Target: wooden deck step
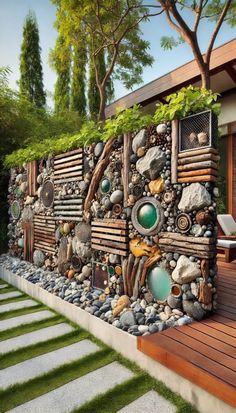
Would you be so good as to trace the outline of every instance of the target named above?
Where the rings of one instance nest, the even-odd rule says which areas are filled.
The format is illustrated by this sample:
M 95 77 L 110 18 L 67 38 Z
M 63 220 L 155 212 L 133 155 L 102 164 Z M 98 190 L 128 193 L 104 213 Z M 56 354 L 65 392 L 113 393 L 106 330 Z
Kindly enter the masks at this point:
M 148 336 L 138 337 L 138 349 L 155 360 L 163 364 L 170 369 L 232 406 L 236 408 L 236 262 L 228 264 L 226 263 L 220 263 L 218 277 L 218 305 L 217 312 L 209 318 L 199 322 L 195 322 L 190 325 L 173 328 Z

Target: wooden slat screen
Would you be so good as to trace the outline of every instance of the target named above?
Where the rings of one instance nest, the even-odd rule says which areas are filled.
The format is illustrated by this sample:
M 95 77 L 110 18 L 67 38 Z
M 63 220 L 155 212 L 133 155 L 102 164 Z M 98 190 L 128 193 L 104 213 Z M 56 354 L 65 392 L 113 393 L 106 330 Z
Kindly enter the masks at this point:
M 123 256 L 128 256 L 128 241 L 129 243 L 127 221 L 118 219 L 97 219 L 92 222 L 92 231 L 91 235 L 92 249 L 98 250 Z
M 26 261 L 33 262 L 33 256 L 34 240 L 34 236 L 33 223 L 31 222 L 25 222 L 24 225 L 24 258 Z
M 61 184 L 65 184 L 73 182 L 80 182 L 83 178 L 83 150 L 80 148 L 73 151 L 58 155 L 54 159 L 54 184 L 55 188 L 54 209 L 54 215 L 56 219 L 64 221 L 82 221 L 83 200 L 79 195 L 73 194 L 69 195 L 59 196 L 59 191 L 61 191 Z
M 55 223 L 54 218 L 41 215 L 35 215 L 34 218 L 34 249 L 38 249 L 48 253 L 55 253 Z

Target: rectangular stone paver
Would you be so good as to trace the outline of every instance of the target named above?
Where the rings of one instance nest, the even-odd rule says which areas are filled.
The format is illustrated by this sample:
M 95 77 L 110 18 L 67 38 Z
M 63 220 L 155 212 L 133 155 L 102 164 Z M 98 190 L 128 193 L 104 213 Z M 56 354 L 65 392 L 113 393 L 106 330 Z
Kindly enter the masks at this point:
M 9 286 L 6 284 L 1 284 L 0 286 L 0 290 L 5 288 Z
M 0 342 L 0 354 L 2 354 L 22 348 L 38 343 L 44 342 L 57 337 L 61 336 L 70 332 L 74 330 L 73 327 L 66 323 L 62 323 L 32 332 L 25 334 L 9 339 Z
M 14 298 L 22 296 L 22 292 L 18 291 L 10 291 L 12 292 L 4 293 L 0 294 L 0 301 L 7 299 Z
M 177 409 L 176 406 L 171 403 L 156 392 L 152 390 L 140 397 L 117 412 L 118 413 L 155 413 L 175 413 Z
M 27 324 L 30 324 L 38 321 L 45 320 L 54 316 L 55 316 L 55 314 L 48 310 L 45 310 L 37 312 L 23 315 L 16 317 L 15 317 L 0 321 L 0 332 L 3 331 L 16 327 Z
M 115 386 L 133 377 L 133 373 L 125 367 L 121 365 L 117 362 L 113 362 L 88 374 L 70 382 L 56 389 L 37 398 L 15 408 L 8 412 L 15 413 L 68 413 L 77 408 L 86 402 L 90 401 L 99 394 L 106 392 Z
M 31 299 L 26 299 L 28 300 L 23 300 L 18 302 L 14 302 L 6 304 L 0 305 L 0 313 L 3 313 L 15 310 L 17 310 L 30 307 L 39 305 L 38 303 Z
M 99 348 L 97 345 L 86 339 L 81 341 L 57 350 L 39 356 L 25 361 L 2 370 L 0 370 L 0 388 L 5 389 L 8 387 L 17 383 L 21 383 L 29 380 L 46 373 L 53 369 L 68 363 L 70 363 L 99 350 Z

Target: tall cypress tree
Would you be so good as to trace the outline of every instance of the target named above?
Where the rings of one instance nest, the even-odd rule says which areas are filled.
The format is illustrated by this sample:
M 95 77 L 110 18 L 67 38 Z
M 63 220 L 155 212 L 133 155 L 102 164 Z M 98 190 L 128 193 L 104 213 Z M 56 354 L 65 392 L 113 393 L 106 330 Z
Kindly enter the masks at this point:
M 71 70 L 71 48 L 66 45 L 64 37 L 60 34 L 56 40 L 56 44 L 54 49 L 50 51 L 49 59 L 51 67 L 56 71 L 57 75 L 57 79 L 55 84 L 54 95 L 54 109 L 56 113 L 61 113 L 65 111 L 69 110 L 70 102 L 70 82 L 71 78 L 70 74 Z
M 73 54 L 73 67 L 72 71 L 71 92 L 71 110 L 76 111 L 83 118 L 86 114 L 86 105 L 85 86 L 86 64 L 86 55 L 87 57 L 86 49 L 76 48 L 75 46 Z
M 20 95 L 26 97 L 38 107 L 41 108 L 46 104 L 46 100 L 43 83 L 43 76 L 41 60 L 41 55 L 40 57 L 41 49 L 39 43 L 39 32 L 37 23 L 36 18 L 34 13 L 30 11 L 26 17 L 23 28 L 23 39 L 21 47 L 20 62 L 20 79 L 19 83 L 20 89 Z
M 96 118 L 99 112 L 100 102 L 100 98 L 99 91 L 97 86 L 94 66 L 91 58 L 90 57 L 89 68 L 89 73 L 88 96 L 88 101 L 89 111 L 91 118 Z M 103 79 L 106 73 L 106 65 L 104 53 L 101 51 L 98 57 L 97 66 L 99 74 L 99 79 Z M 113 99 L 114 95 L 114 88 L 111 78 L 107 84 L 106 91 L 106 104 Z

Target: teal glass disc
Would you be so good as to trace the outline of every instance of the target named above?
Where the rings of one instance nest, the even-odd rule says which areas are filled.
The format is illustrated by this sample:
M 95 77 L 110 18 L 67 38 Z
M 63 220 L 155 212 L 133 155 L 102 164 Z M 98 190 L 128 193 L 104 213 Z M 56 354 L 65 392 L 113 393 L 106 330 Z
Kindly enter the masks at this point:
M 107 179 L 103 179 L 101 183 L 101 191 L 104 193 L 108 193 L 110 191 L 111 187 L 111 182 Z
M 115 271 L 113 266 L 108 266 L 108 272 L 110 276 L 113 276 L 115 272 Z
M 151 228 L 156 224 L 159 219 L 159 215 L 157 210 L 153 204 L 151 203 L 146 203 L 142 205 L 141 205 L 137 213 L 137 219 L 139 224 L 146 229 L 150 229 Z
M 169 295 L 171 291 L 171 278 L 169 274 L 164 268 L 158 267 L 156 266 L 151 269 L 148 274 L 148 285 L 150 290 L 152 294 L 156 300 L 162 301 L 166 300 Z

